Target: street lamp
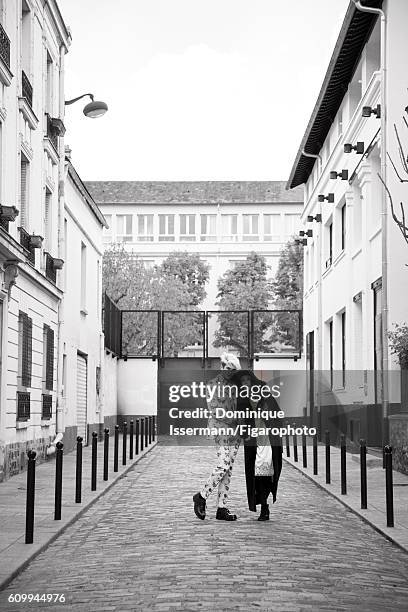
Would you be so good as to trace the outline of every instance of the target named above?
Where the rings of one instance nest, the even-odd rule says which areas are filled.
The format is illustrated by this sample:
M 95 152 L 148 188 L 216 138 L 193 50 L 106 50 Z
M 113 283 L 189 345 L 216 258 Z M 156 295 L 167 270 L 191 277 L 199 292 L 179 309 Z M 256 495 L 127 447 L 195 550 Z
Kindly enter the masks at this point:
M 108 107 L 106 103 L 102 101 L 94 101 L 94 95 L 90 93 L 87 93 L 70 100 L 65 101 L 65 105 L 70 105 L 83 98 L 84 97 L 89 96 L 92 101 L 85 105 L 83 111 L 84 115 L 90 118 L 96 118 L 101 116 L 105 114 L 108 109 Z

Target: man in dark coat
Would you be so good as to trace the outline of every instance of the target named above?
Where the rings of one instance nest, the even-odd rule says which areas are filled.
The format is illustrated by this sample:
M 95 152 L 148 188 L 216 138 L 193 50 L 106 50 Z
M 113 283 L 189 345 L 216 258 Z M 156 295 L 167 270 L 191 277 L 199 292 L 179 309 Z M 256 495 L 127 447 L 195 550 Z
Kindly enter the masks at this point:
M 265 447 L 260 447 L 260 438 L 249 436 L 244 439 L 244 456 L 247 494 L 249 510 L 256 512 L 256 506 L 261 504 L 261 513 L 258 520 L 269 520 L 269 507 L 267 503 L 268 495 L 272 494 L 273 504 L 276 500 L 278 484 L 282 467 L 282 438 L 269 432 L 267 438 L 272 452 L 266 453 L 271 463 L 271 469 L 265 471 L 265 475 L 259 475 L 259 461 L 260 451 Z M 239 397 L 237 403 L 237 410 L 268 411 L 277 414 L 280 409 L 275 398 L 271 396 L 262 399 L 255 403 L 250 401 L 250 398 Z M 256 418 L 252 416 L 243 420 L 241 424 L 246 426 L 246 431 L 249 432 L 250 428 L 280 428 L 282 423 L 280 418 Z M 241 371 L 234 376 L 237 385 L 241 387 L 246 386 L 250 388 L 266 386 L 266 383 L 260 380 L 250 371 Z

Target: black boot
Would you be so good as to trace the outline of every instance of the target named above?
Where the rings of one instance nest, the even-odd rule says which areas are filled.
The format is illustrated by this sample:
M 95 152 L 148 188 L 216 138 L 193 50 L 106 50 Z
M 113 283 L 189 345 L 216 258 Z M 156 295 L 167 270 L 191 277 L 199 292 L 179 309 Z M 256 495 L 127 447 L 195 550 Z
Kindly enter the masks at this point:
M 203 520 L 205 519 L 206 511 L 206 500 L 202 497 L 200 493 L 198 491 L 193 497 L 194 507 L 194 511 L 197 517 Z
M 217 510 L 216 515 L 216 519 L 221 520 L 229 521 L 233 521 L 237 520 L 237 516 L 235 514 L 231 514 L 228 508 L 222 507 L 218 507 Z
M 265 521 L 269 520 L 269 505 L 267 504 L 262 504 L 261 507 L 261 512 L 258 518 L 258 521 Z

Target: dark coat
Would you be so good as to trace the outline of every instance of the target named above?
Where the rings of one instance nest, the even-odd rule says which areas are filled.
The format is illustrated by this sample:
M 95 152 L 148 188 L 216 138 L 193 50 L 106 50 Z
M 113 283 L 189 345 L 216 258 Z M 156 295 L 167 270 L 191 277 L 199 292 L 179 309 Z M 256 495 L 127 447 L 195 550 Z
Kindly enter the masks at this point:
M 255 467 L 256 454 L 257 450 L 256 437 L 244 441 L 244 456 L 247 494 L 249 510 L 256 512 L 256 505 L 261 503 L 256 490 Z M 279 436 L 273 436 L 269 432 L 269 439 L 272 449 L 272 458 L 274 473 L 271 477 L 271 491 L 274 504 L 277 496 L 277 489 L 282 467 L 282 438 Z M 279 407 L 275 399 L 271 397 L 260 401 L 256 407 L 265 410 L 274 410 L 278 411 Z M 265 427 L 281 427 L 280 419 L 275 418 L 265 422 Z M 247 406 L 247 402 L 239 399 L 237 409 L 243 409 Z M 249 418 L 244 421 L 245 425 L 255 426 L 254 419 Z

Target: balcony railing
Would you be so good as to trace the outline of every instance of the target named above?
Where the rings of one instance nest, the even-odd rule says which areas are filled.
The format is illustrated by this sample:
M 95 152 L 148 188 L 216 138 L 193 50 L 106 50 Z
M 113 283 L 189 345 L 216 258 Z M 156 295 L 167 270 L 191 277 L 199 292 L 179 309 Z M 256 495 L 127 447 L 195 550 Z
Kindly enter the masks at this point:
M 31 237 L 29 233 L 22 227 L 19 227 L 20 237 L 20 243 L 28 252 L 29 253 L 28 258 L 30 263 L 34 265 L 35 265 L 35 249 L 31 244 Z
M 0 23 L 0 58 L 6 65 L 10 70 L 10 41 L 2 25 Z
M 54 148 L 57 153 L 58 151 L 58 145 L 59 131 L 55 126 L 51 117 L 47 112 L 46 115 L 46 132 L 47 136 Z
M 52 256 L 48 253 L 45 254 L 46 257 L 46 261 L 45 272 L 46 277 L 54 283 L 56 283 L 56 277 L 57 275 L 56 270 L 54 266 L 54 260 Z
M 30 393 L 24 392 L 17 392 L 17 420 L 21 421 L 25 421 L 30 419 Z
M 33 88 L 25 72 L 23 70 L 22 72 L 22 97 L 26 98 L 27 101 L 32 108 L 33 98 Z
M 52 396 L 48 394 L 43 394 L 42 397 L 42 414 L 41 418 L 45 420 L 45 419 L 49 420 L 52 416 Z

